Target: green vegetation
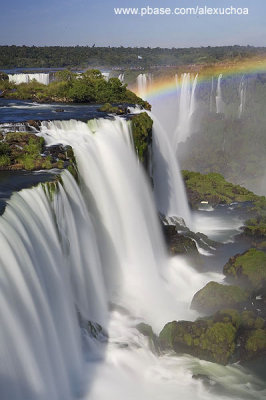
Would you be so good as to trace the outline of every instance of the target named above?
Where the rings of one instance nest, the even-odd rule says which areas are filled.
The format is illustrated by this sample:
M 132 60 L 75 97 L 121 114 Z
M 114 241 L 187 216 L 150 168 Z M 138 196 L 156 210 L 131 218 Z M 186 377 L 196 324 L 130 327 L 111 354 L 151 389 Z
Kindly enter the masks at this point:
M 128 107 L 125 105 L 113 106 L 113 105 L 109 103 L 105 103 L 104 105 L 99 108 L 99 111 L 102 112 L 114 114 L 119 115 L 124 115 L 128 113 Z
M 226 276 L 232 279 L 237 282 L 246 284 L 254 289 L 259 289 L 266 285 L 266 254 L 262 251 L 252 248 L 246 252 L 241 255 L 237 255 L 230 258 L 228 262 L 224 267 L 223 271 Z
M 225 105 L 225 115 L 217 114 L 209 111 L 211 84 L 201 85 L 197 93 L 197 99 L 198 109 L 205 114 L 199 123 L 194 125 L 197 129 L 184 143 L 180 143 L 178 154 L 180 164 L 182 169 L 197 171 L 206 174 L 210 172 L 217 172 L 221 174 L 232 183 L 240 183 L 249 189 L 258 193 L 263 193 L 262 185 L 265 176 L 266 164 L 265 152 L 266 148 L 266 137 L 265 133 L 266 119 L 266 86 L 265 73 L 245 77 L 247 84 L 246 102 L 243 114 L 239 119 L 239 89 L 240 77 L 227 77 L 222 80 L 222 92 Z M 214 71 L 212 74 L 215 78 L 217 75 Z M 227 69 L 227 74 L 230 69 L 230 64 Z
M 265 197 L 261 197 L 256 195 L 250 191 L 239 185 L 235 185 L 225 180 L 225 179 L 220 173 L 216 173 L 200 174 L 202 173 L 184 170 L 182 172 L 191 206 L 194 208 L 202 201 L 208 201 L 211 205 L 224 204 L 229 204 L 233 202 L 241 202 L 262 200 L 266 206 L 266 201 Z
M 81 74 L 76 74 L 70 71 L 61 71 L 56 74 L 56 80 L 47 85 L 40 84 L 34 80 L 28 83 L 23 83 L 16 85 L 9 83 L 7 85 L 6 80 L 0 80 L 0 90 L 4 90 L 3 97 L 12 98 L 16 98 L 26 100 L 32 100 L 40 102 L 46 102 L 50 101 L 61 102 L 88 103 L 119 103 L 138 104 L 150 110 L 150 105 L 138 97 L 132 92 L 116 78 L 110 78 L 108 81 L 104 78 L 99 70 L 88 70 Z
M 223 308 L 238 308 L 249 299 L 250 293 L 239 287 L 235 286 L 224 285 L 211 281 L 203 288 L 196 293 L 192 299 L 191 308 L 196 310 L 202 313 L 210 314 L 219 310 Z
M 131 119 L 132 125 L 132 132 L 135 148 L 140 161 L 146 165 L 148 160 L 147 161 L 148 153 L 148 147 L 151 142 L 152 136 L 152 131 L 153 121 L 146 112 L 134 115 Z
M 223 309 L 210 317 L 199 319 L 194 322 L 186 321 L 174 321 L 166 324 L 159 336 L 159 343 L 162 350 L 173 350 L 177 353 L 187 353 L 199 358 L 225 365 L 230 362 L 242 361 L 242 362 L 256 358 L 266 354 L 266 323 L 264 319 L 257 317 L 254 313 L 245 311 L 241 313 L 235 310 L 229 309 Z
M 245 221 L 244 233 L 248 236 L 261 240 L 266 237 L 266 200 L 265 196 L 259 196 L 241 186 L 233 184 L 225 180 L 221 174 L 215 173 L 202 174 L 198 172 L 193 172 L 185 170 L 182 172 L 188 196 L 189 202 L 192 208 L 197 208 L 201 201 L 208 201 L 211 205 L 224 204 L 229 204 L 233 202 L 251 202 L 249 207 L 247 209 L 247 213 L 252 217 Z
M 17 170 L 21 169 L 32 170 L 59 168 L 64 168 L 64 159 L 69 163 L 73 163 L 74 157 L 72 148 L 68 146 L 62 155 L 62 148 L 60 147 L 51 155 L 48 150 L 46 155 L 42 155 L 44 148 L 44 139 L 28 132 L 9 132 L 4 135 L 1 135 L 0 142 L 0 169 L 5 170 Z
M 263 56 L 266 52 L 266 48 L 258 48 L 250 46 L 231 46 L 191 48 L 150 48 L 110 47 L 96 47 L 82 46 L 68 47 L 52 46 L 38 47 L 34 46 L 30 47 L 24 46 L 0 46 L 0 68 L 28 67 L 31 68 L 38 67 L 42 68 L 51 67 L 77 67 L 84 68 L 101 66 L 106 67 L 119 66 L 122 68 L 141 68 L 150 66 L 196 64 L 221 62 L 227 60 L 241 60 L 256 56 Z M 143 57 L 140 60 L 139 56 Z
M 215 322 L 211 320 L 202 319 L 194 322 L 184 321 L 175 322 L 177 321 L 170 322 L 164 327 L 159 336 L 160 344 L 163 350 L 173 350 L 177 353 L 187 353 L 200 358 L 225 365 L 231 360 L 236 347 L 236 335 L 237 329 L 231 322 Z

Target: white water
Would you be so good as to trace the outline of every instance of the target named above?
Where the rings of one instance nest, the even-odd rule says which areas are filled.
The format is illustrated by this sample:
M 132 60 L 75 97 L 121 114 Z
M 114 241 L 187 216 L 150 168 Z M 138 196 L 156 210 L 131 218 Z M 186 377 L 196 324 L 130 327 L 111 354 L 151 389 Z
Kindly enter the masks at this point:
M 154 190 L 157 208 L 162 214 L 169 217 L 174 216 L 181 216 L 185 221 L 187 226 L 191 228 L 191 216 L 185 191 L 184 183 L 180 171 L 179 165 L 171 144 L 166 133 L 155 116 L 151 113 L 151 117 L 154 122 L 153 126 L 152 161 L 154 188 Z
M 137 92 L 138 96 L 145 100 L 147 100 L 148 91 L 150 88 L 152 84 L 152 74 L 148 73 L 150 74 L 139 74 L 137 77 Z
M 183 217 L 187 226 L 191 227 L 191 217 L 184 185 L 181 175 L 180 169 L 176 155 L 176 145 L 177 147 L 175 132 L 171 132 L 170 129 L 161 124 L 161 106 L 157 102 L 155 109 L 155 113 L 149 113 L 154 122 L 153 127 L 152 158 L 152 173 L 154 185 L 154 191 L 157 208 L 162 214 L 168 217 L 174 216 Z M 138 95 L 146 100 L 150 101 L 148 93 L 152 85 L 152 75 L 141 74 L 137 76 Z M 197 81 L 197 75 L 193 81 L 193 86 L 190 92 L 189 110 L 187 116 L 189 120 L 195 111 L 195 92 Z
M 188 73 L 184 73 L 181 77 L 181 83 L 182 84 L 178 83 L 178 79 L 176 75 L 176 82 L 181 86 L 180 93 L 179 105 L 178 116 L 178 122 L 176 132 L 175 134 L 176 136 L 174 145 L 177 151 L 178 143 L 186 141 L 189 136 L 190 136 L 191 132 L 192 117 L 196 109 L 196 102 L 195 93 L 197 85 L 198 75 L 192 76 Z
M 221 86 L 221 81 L 223 77 L 223 76 L 221 73 L 218 78 L 217 86 L 216 101 L 216 113 L 219 114 L 224 114 L 225 110 L 225 104 L 223 100 Z
M 17 84 L 24 83 L 28 83 L 33 80 L 35 80 L 40 83 L 47 85 L 49 84 L 49 74 L 47 73 L 34 73 L 30 74 L 21 73 L 17 74 L 10 74 L 8 75 L 9 79 L 9 81 L 14 83 Z
M 73 146 L 80 174 L 81 191 L 70 174 L 65 172 L 51 201 L 41 185 L 36 188 L 25 190 L 13 196 L 0 223 L 1 307 L 0 372 L 1 400 L 72 400 L 86 390 L 85 400 L 120 400 L 125 399 L 154 400 L 183 398 L 190 399 L 228 399 L 232 397 L 214 395 L 198 381 L 192 379 L 192 373 L 207 373 L 215 381 L 230 389 L 239 399 L 248 398 L 262 399 L 266 392 L 256 392 L 256 380 L 237 367 L 223 367 L 200 361 L 191 357 L 165 356 L 158 358 L 150 351 L 146 339 L 136 331 L 135 324 L 143 320 L 151 323 L 157 333 L 166 322 L 176 319 L 193 319 L 197 315 L 188 308 L 194 293 L 210 280 L 221 280 L 222 276 L 215 274 L 199 274 L 180 258 L 167 259 L 164 248 L 152 196 L 143 172 L 132 149 L 130 130 L 126 120 L 96 120 L 89 125 L 75 121 L 43 123 L 41 134 L 51 143 L 69 143 Z M 100 322 L 108 329 L 110 339 L 103 355 L 103 345 L 89 340 L 90 350 L 87 355 L 88 363 L 84 362 L 84 353 L 81 349 L 81 333 L 77 322 L 76 308 L 88 319 Z M 127 309 L 130 315 L 116 310 L 108 314 L 108 301 L 119 304 Z
M 239 112 L 238 117 L 241 118 L 243 113 L 245 109 L 246 101 L 246 84 L 245 77 L 244 75 L 241 79 L 239 87 L 239 95 L 240 99 Z
M 211 89 L 210 98 L 210 112 L 214 112 L 214 107 L 215 109 L 214 102 L 214 78 L 212 77 Z
M 122 84 L 123 83 L 124 83 L 125 74 L 124 73 L 120 73 L 122 74 L 119 74 L 118 78 Z

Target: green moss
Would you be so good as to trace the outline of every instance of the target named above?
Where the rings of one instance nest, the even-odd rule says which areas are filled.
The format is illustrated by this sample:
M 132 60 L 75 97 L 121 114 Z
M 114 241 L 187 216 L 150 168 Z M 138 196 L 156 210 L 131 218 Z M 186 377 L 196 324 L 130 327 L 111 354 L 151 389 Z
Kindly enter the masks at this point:
M 220 284 L 215 282 L 209 282 L 206 286 L 195 294 L 192 301 L 191 306 L 192 309 L 195 309 L 201 312 L 208 313 L 214 312 L 226 307 L 231 308 L 237 307 L 247 301 L 249 297 L 249 293 L 243 289 L 237 286 L 225 285 Z
M 245 346 L 247 351 L 250 352 L 266 351 L 266 331 L 261 329 L 256 329 L 258 330 L 252 331 L 252 332 L 249 336 L 246 342 L 246 344 Z
M 134 115 L 131 119 L 132 128 L 132 132 L 135 148 L 140 161 L 144 163 L 147 156 L 148 146 L 151 142 L 152 131 L 153 121 L 146 112 Z
M 252 248 L 246 252 L 241 255 L 238 255 L 229 259 L 228 263 L 225 265 L 223 270 L 225 275 L 238 281 L 246 282 L 251 284 L 254 289 L 260 288 L 264 283 L 266 279 L 266 254 L 262 251 Z
M 7 156 L 9 155 L 0 155 L 0 167 L 6 167 L 10 165 L 11 163 L 10 157 Z
M 257 201 L 261 197 L 255 195 L 251 192 L 243 187 L 230 183 L 224 179 L 222 175 L 218 173 L 214 173 L 202 174 L 198 172 L 194 172 L 185 170 L 182 172 L 185 183 L 188 193 L 190 202 L 194 208 L 202 201 L 208 201 L 211 205 L 222 204 L 228 204 L 235 202 Z
M 173 349 L 173 344 L 174 334 L 176 330 L 178 322 L 174 321 L 165 325 L 165 326 L 161 332 L 160 331 L 159 337 L 160 345 L 162 349 Z
M 163 349 L 172 349 L 178 353 L 187 353 L 197 357 L 222 364 L 226 364 L 230 359 L 232 357 L 236 347 L 236 338 L 237 328 L 232 323 L 220 322 L 216 322 L 211 319 L 203 319 L 193 322 L 186 321 L 172 322 L 165 326 L 159 336 L 160 343 Z
M 120 110 L 118 106 L 113 106 L 109 103 L 105 103 L 104 105 L 99 108 L 99 111 L 109 113 L 119 113 L 119 109 Z
M 57 163 L 57 168 L 62 169 L 64 168 L 64 161 L 62 160 L 58 160 Z

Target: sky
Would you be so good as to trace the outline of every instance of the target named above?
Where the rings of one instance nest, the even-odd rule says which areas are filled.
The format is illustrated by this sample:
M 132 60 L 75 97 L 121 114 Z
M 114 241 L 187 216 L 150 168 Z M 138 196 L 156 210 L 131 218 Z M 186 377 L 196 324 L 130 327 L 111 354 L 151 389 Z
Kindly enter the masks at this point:
M 122 46 L 145 47 L 188 47 L 234 45 L 266 46 L 266 0 L 96 0 L 10 0 L 2 2 L 0 9 L 0 45 L 27 45 L 31 46 L 70 45 Z M 146 15 L 142 16 L 136 15 L 127 16 L 114 14 L 114 7 L 132 7 L 144 8 L 148 6 L 155 8 L 171 8 L 204 7 L 221 8 L 226 7 L 249 8 L 249 15 L 230 15 L 226 16 L 214 15 L 197 16 L 193 15 Z

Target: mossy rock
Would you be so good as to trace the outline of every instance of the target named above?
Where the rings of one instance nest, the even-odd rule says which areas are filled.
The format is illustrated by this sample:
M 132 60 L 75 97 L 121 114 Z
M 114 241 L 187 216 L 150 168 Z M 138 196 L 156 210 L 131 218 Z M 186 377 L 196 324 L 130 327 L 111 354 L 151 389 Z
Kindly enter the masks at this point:
M 113 106 L 113 105 L 109 103 L 106 103 L 98 109 L 100 110 L 98 111 L 102 112 L 114 114 L 119 115 L 123 115 L 127 113 L 127 107 L 125 106 Z
M 223 285 L 216 282 L 209 282 L 205 287 L 197 292 L 192 299 L 191 308 L 205 314 L 210 314 L 219 310 L 223 308 L 238 308 L 242 306 L 246 302 L 247 302 L 250 296 L 249 292 L 237 286 L 227 285 Z
M 135 147 L 139 160 L 146 165 L 148 161 L 148 147 L 151 142 L 152 138 L 152 131 L 153 121 L 146 112 L 142 112 L 131 117 L 132 131 L 133 139 Z
M 202 319 L 194 322 L 186 321 L 173 322 L 166 324 L 159 336 L 159 340 L 162 350 L 173 350 L 177 353 L 187 353 L 205 360 L 214 362 L 225 365 L 228 363 L 233 356 L 236 345 L 236 337 L 237 329 L 231 322 L 213 322 L 212 320 Z
M 264 357 L 266 356 L 266 329 L 260 328 L 256 329 L 245 331 L 241 339 L 240 354 L 241 360 L 242 362 Z
M 224 266 L 223 271 L 225 275 L 234 281 L 239 284 L 243 284 L 250 287 L 250 286 L 255 290 L 259 290 L 266 287 L 266 254 L 262 251 L 252 248 L 242 254 L 239 254 L 235 256 L 230 258 L 226 265 Z
M 235 185 L 225 180 L 221 174 L 217 173 L 202 174 L 198 172 L 183 170 L 182 172 L 188 195 L 189 201 L 193 208 L 197 207 L 201 201 L 208 201 L 211 205 L 224 204 L 229 204 L 233 202 L 243 202 L 256 200 L 260 197 L 250 191 L 238 185 Z

